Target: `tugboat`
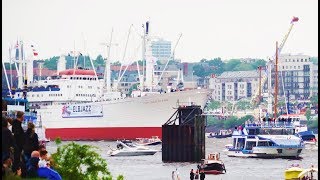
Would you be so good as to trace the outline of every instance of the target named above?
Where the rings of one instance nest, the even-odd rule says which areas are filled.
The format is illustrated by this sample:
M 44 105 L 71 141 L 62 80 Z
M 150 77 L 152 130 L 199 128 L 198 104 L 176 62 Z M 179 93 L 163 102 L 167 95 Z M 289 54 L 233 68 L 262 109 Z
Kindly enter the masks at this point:
M 200 170 L 204 170 L 205 174 L 213 174 L 217 175 L 218 174 L 222 174 L 226 173 L 225 165 L 224 164 L 220 159 L 220 153 L 211 153 L 213 154 L 209 154 L 207 159 L 202 159 L 201 163 Z

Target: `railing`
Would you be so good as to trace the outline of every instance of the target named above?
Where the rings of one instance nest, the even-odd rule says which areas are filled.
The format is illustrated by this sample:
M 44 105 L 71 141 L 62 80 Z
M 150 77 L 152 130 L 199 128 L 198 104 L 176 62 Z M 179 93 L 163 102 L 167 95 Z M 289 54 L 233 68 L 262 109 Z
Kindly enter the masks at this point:
M 245 124 L 245 127 L 253 127 L 270 128 L 293 128 L 295 127 L 294 122 L 270 122 L 266 121 L 268 122 L 256 123 L 249 123 Z

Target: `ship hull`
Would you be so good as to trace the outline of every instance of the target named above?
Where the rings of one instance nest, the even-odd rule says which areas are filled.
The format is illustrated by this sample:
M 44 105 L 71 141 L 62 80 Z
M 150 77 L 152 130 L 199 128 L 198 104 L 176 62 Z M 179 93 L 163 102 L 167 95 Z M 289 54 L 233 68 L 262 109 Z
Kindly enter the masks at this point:
M 135 139 L 138 137 L 147 138 L 155 135 L 160 137 L 159 138 L 163 137 L 162 136 L 162 131 L 161 127 L 95 127 L 97 128 L 92 127 L 90 128 L 47 128 L 46 131 L 46 137 L 52 139 L 61 138 L 59 139 L 66 140 L 88 140 L 92 141 L 103 140 L 108 140 L 129 139 Z
M 65 105 L 53 105 L 45 107 L 41 107 L 38 111 L 40 114 L 42 119 L 43 125 L 46 129 L 46 137 L 53 140 L 59 137 L 63 140 L 106 140 L 125 139 L 148 138 L 152 136 L 157 136 L 162 137 L 162 132 L 161 128 L 177 109 L 178 105 L 189 105 L 192 103 L 204 107 L 207 101 L 208 95 L 208 90 L 202 89 L 198 90 L 191 90 L 154 95 L 132 98 L 121 99 L 117 100 L 109 101 L 75 104 L 67 105 L 76 112 L 71 112 L 68 117 L 63 114 L 63 109 L 66 110 Z M 86 111 L 86 106 L 92 106 L 92 110 L 96 110 L 96 114 L 82 114 L 77 111 Z M 81 106 L 80 109 L 76 107 Z

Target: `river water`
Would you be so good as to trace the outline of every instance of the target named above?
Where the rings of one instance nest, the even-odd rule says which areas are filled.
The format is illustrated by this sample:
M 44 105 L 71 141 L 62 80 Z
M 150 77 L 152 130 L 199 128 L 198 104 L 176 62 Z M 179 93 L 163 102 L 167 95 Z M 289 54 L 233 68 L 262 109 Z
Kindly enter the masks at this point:
M 228 157 L 224 151 L 223 151 L 226 144 L 231 144 L 231 138 L 222 139 L 210 138 L 206 138 L 206 154 L 213 152 L 220 152 L 221 158 L 225 165 L 227 173 L 219 175 L 206 175 L 206 180 L 265 180 L 280 180 L 284 179 L 284 171 L 289 165 L 298 163 L 304 168 L 309 168 L 312 164 L 316 167 L 318 167 L 318 147 L 316 146 L 307 145 L 300 155 L 302 158 L 299 160 L 283 159 L 279 158 L 275 159 L 241 158 L 235 157 Z M 171 174 L 177 167 L 181 180 L 189 180 L 189 173 L 191 169 L 196 169 L 197 163 L 162 163 L 161 151 L 151 156 L 111 157 L 106 154 L 109 149 L 108 145 L 115 148 L 116 144 L 115 142 L 105 141 L 78 141 L 75 143 L 91 145 L 98 147 L 101 155 L 107 160 L 108 168 L 115 180 L 118 174 L 123 174 L 126 180 L 171 180 Z M 55 153 L 57 147 L 54 142 L 49 142 L 47 145 L 47 149 L 49 153 Z M 161 145 L 159 145 L 150 147 L 161 150 Z M 63 144 L 69 143 L 68 141 L 64 141 Z

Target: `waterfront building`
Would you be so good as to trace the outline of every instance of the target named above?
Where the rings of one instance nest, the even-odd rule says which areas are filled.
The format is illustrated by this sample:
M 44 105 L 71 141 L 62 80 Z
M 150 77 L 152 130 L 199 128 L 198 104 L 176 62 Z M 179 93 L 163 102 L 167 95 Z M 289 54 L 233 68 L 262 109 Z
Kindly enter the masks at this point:
M 212 98 L 217 101 L 236 101 L 242 98 L 249 98 L 258 90 L 259 80 L 259 74 L 257 70 L 254 70 L 250 71 L 230 71 L 224 72 L 219 76 L 212 76 L 209 80 L 209 89 L 213 90 L 212 94 Z
M 317 94 L 317 85 L 318 77 L 317 79 L 318 74 L 316 65 L 314 65 L 312 61 L 310 56 L 301 54 L 294 55 L 288 54 L 283 54 L 279 56 L 278 70 L 279 70 L 279 94 L 283 96 L 283 89 L 286 94 L 289 90 L 291 100 L 292 99 L 305 99 L 309 98 L 313 94 Z

